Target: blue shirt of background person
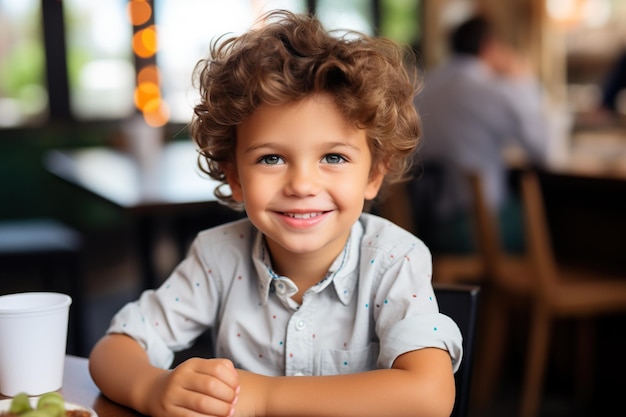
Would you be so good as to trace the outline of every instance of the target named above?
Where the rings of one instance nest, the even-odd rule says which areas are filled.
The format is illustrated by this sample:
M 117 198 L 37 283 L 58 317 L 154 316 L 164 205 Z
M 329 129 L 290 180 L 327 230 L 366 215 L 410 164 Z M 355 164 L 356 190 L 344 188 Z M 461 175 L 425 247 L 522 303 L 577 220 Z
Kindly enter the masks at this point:
M 418 156 L 420 164 L 426 167 L 425 180 L 429 173 L 437 176 L 433 188 L 435 192 L 421 197 L 421 201 L 430 205 L 433 215 L 430 235 L 423 237 L 433 252 L 466 252 L 474 250 L 471 220 L 472 195 L 467 174 L 478 174 L 485 194 L 486 203 L 495 215 L 503 217 L 503 230 L 511 233 L 502 237 L 505 243 L 520 248 L 521 222 L 518 215 L 518 207 L 509 190 L 507 164 L 504 157 L 504 150 L 513 146 L 521 150 L 532 163 L 541 165 L 547 160 L 549 127 L 540 86 L 525 59 L 497 37 L 490 21 L 479 15 L 462 23 L 450 35 L 449 44 L 451 55 L 447 61 L 426 74 L 423 90 L 417 96 L 415 102 L 423 123 L 424 136 Z M 415 193 L 419 191 L 421 180 L 414 182 Z

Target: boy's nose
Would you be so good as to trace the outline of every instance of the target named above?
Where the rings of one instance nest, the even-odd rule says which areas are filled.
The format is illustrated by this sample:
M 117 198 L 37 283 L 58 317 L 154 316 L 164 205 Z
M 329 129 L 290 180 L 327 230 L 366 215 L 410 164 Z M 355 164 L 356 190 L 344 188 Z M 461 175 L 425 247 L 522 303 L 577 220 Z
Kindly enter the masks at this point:
M 319 192 L 320 182 L 317 174 L 314 169 L 306 167 L 298 167 L 290 170 L 285 188 L 286 194 L 292 196 L 301 196 L 314 195 Z

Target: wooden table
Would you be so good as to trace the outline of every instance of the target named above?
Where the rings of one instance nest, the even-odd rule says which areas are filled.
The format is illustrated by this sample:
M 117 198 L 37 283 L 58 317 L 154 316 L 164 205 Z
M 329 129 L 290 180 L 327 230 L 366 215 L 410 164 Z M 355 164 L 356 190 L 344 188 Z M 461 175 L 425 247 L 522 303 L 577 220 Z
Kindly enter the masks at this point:
M 583 131 L 572 134 L 568 151 L 559 157 L 554 158 L 549 167 L 550 171 L 560 174 L 581 177 L 585 177 L 605 180 L 626 181 L 626 130 L 606 130 L 604 131 Z
M 91 379 L 88 369 L 88 360 L 85 358 L 68 355 L 65 362 L 63 386 L 60 391 L 66 401 L 91 408 L 98 414 L 98 417 L 137 417 L 142 415 L 126 407 L 120 405 L 104 397 Z M 8 398 L 0 395 L 0 399 Z
M 218 182 L 201 173 L 197 165 L 197 153 L 191 141 L 174 141 L 166 144 L 154 152 L 150 160 L 105 147 L 95 147 L 73 150 L 53 150 L 44 155 L 44 167 L 53 175 L 81 192 L 85 192 L 105 202 L 123 210 L 131 216 L 136 229 L 139 254 L 143 272 L 143 288 L 154 288 L 159 282 L 156 272 L 154 256 L 158 218 L 165 215 L 183 219 L 191 213 L 202 212 L 205 221 L 198 228 L 208 227 L 241 217 L 241 215 L 219 203 L 213 193 Z M 180 247 L 181 253 L 186 248 Z

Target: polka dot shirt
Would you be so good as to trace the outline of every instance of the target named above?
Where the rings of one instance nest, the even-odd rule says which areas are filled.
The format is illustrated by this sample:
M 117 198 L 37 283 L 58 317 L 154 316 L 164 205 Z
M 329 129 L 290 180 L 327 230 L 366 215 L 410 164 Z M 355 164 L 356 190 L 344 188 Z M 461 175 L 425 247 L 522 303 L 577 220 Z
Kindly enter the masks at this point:
M 420 240 L 387 220 L 364 213 L 353 228 L 345 248 L 332 265 L 324 279 L 306 291 L 300 305 L 291 298 L 298 290 L 296 284 L 287 277 L 274 273 L 263 237 L 246 219 L 207 230 L 197 236 L 188 255 L 158 289 L 144 291 L 139 299 L 124 306 L 114 317 L 108 332 L 127 334 L 136 339 L 146 350 L 153 364 L 165 368 L 171 366 L 175 352 L 189 346 L 207 329 L 213 333 L 215 344 L 212 355 L 231 359 L 237 367 L 266 375 L 324 375 L 352 373 L 379 368 L 389 368 L 397 356 L 409 351 L 429 347 L 436 347 L 449 351 L 454 370 L 458 368 L 462 357 L 461 334 L 455 323 L 448 317 L 439 313 L 431 282 L 431 254 Z

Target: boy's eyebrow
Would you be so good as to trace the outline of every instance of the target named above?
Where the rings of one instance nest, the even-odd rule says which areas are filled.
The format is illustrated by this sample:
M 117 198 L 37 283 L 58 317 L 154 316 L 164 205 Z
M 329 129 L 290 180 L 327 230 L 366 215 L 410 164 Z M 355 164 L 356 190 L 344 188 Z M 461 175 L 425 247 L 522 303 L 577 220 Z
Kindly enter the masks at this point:
M 254 144 L 244 149 L 244 153 L 248 153 L 253 152 L 259 149 L 268 148 L 280 148 L 283 146 L 277 143 L 269 142 L 263 142 L 265 143 Z M 359 147 L 349 142 L 337 141 L 332 142 L 324 143 L 325 147 L 332 149 L 336 148 L 347 147 L 356 151 L 362 151 Z
M 264 142 L 266 143 L 255 144 L 251 145 L 244 149 L 244 153 L 249 153 L 255 151 L 259 149 L 276 147 L 275 143 L 269 142 Z
M 328 144 L 330 148 L 343 147 L 347 147 L 360 152 L 361 150 L 359 147 L 351 143 L 347 142 L 342 142 L 338 141 L 336 142 L 332 142 Z

